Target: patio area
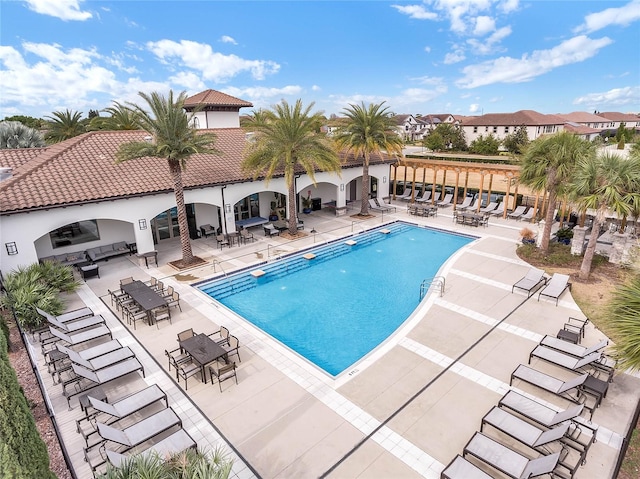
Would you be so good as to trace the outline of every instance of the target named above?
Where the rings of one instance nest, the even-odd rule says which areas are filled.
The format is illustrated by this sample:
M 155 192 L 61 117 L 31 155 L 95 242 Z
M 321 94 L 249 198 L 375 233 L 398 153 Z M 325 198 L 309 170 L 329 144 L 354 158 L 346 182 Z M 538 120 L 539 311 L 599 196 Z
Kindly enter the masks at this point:
M 213 236 L 192 241 L 194 254 L 206 261 L 205 266 L 178 272 L 167 263 L 180 258 L 180 245 L 175 241 L 158 244 L 158 265 L 141 261 L 135 255 L 118 257 L 99 263 L 99 276 L 87 278 L 78 292 L 68 298 L 68 310 L 85 305 L 104 316 L 114 338 L 132 349 L 145 369 L 145 378 L 136 373 L 105 386 L 108 396 L 118 397 L 155 383 L 163 389 L 184 427 L 203 450 L 223 445 L 235 460 L 231 478 L 365 478 L 398 477 L 436 479 L 480 427 L 482 418 L 511 388 L 558 409 L 570 404 L 521 381 L 509 386 L 511 373 L 520 364 L 527 364 L 530 352 L 546 334 L 554 336 L 570 316 L 584 318 L 567 290 L 557 303 L 510 289 L 530 268 L 515 255 L 521 222 L 491 218 L 487 228 L 454 223 L 451 208 L 440 210 L 436 218 L 408 215 L 405 204 L 396 201 L 397 213 L 372 211 L 373 217 L 363 222 L 349 216 L 335 217 L 327 209 L 304 216 L 305 238 L 291 242 L 283 236 L 265 236 L 261 227 L 252 230 L 256 240 L 240 246 L 220 248 Z M 361 231 L 397 219 L 478 236 L 478 240 L 454 254 L 438 273 L 447 279 L 443 296 L 433 290 L 395 335 L 348 372 L 334 380 L 319 372 L 268 336 L 190 286 L 196 282 Z M 611 477 L 640 398 L 640 378 L 617 372 L 601 405 L 594 413 L 592 426 L 597 428 L 597 440 L 589 450 L 586 464 L 578 468 L 575 478 L 592 479 Z M 188 379 L 188 390 L 176 383 L 173 369 L 169 374 L 165 350 L 178 348 L 177 333 L 187 329 L 208 334 L 219 330 L 222 325 L 240 340 L 240 360 L 236 357 L 238 384 L 230 380 L 221 385 L 201 382 L 199 374 Z M 152 276 L 179 292 L 181 309 L 171 308 L 171 323 L 164 321 L 156 327 L 138 321 L 135 331 L 112 305 L 108 290 L 119 289 L 119 280 L 129 276 L 145 282 Z M 84 442 L 75 423 L 83 415 L 75 400 L 70 411 L 59 384 L 53 384 L 37 346 L 32 348 L 78 477 L 92 477 L 82 453 Z M 530 365 L 556 377 L 569 378 L 572 374 L 535 358 Z M 589 323 L 582 344 L 589 346 L 605 337 Z M 515 441 L 491 429 L 489 435 L 515 447 Z M 491 476 L 503 477 L 493 469 Z

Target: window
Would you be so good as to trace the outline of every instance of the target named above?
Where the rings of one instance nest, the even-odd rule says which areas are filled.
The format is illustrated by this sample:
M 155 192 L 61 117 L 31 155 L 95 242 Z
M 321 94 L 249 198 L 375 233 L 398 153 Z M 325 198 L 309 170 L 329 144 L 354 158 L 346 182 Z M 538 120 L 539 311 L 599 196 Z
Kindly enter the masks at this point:
M 504 133 L 507 134 L 509 133 L 509 126 L 506 126 L 504 129 Z
M 475 125 L 473 128 L 473 133 L 477 133 L 478 129 L 477 125 L 476 127 Z
M 497 125 L 496 127 L 495 125 L 493 128 L 493 133 L 497 133 L 498 129 Z
M 54 249 L 56 248 L 99 240 L 100 238 L 97 224 L 97 220 L 86 220 L 69 224 L 52 231 L 49 233 L 51 242 Z
M 487 125 L 485 128 L 485 132 L 488 132 L 489 127 Z

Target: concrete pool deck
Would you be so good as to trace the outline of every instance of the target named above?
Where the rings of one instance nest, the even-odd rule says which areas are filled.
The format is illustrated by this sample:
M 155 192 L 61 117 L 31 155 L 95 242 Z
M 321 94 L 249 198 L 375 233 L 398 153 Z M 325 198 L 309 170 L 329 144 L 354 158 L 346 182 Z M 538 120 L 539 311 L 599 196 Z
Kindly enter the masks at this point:
M 257 263 L 272 253 L 277 255 L 382 223 L 381 215 L 363 224 L 348 217 L 335 218 L 324 213 L 310 215 L 304 226 L 321 231 L 294 245 L 283 239 L 262 237 L 260 228 L 254 231 L 257 241 L 246 246 L 218 250 L 214 239 L 194 240 L 194 253 L 209 261 L 206 266 L 178 274 L 166 263 L 179 257 L 178 243 L 159 245 L 160 267 L 140 267 L 134 257 L 123 257 L 100 263 L 100 278 L 90 278 L 70 300 L 69 308 L 86 304 L 105 317 L 115 337 L 132 348 L 147 370 L 145 379 L 135 374 L 104 388 L 115 398 L 146 384 L 158 384 L 169 396 L 169 403 L 182 419 L 185 428 L 203 448 L 223 444 L 235 459 L 232 477 L 295 478 L 360 478 L 413 477 L 436 478 L 480 427 L 480 420 L 509 389 L 510 373 L 521 363 L 527 364 L 530 352 L 545 334 L 555 335 L 569 316 L 584 318 L 567 291 L 562 295 L 557 308 L 555 302 L 511 292 L 511 287 L 529 268 L 515 254 L 519 230 L 523 223 L 493 219 L 487 229 L 456 225 L 451 220 L 451 208 L 442 210 L 437 218 L 416 218 L 405 213 L 402 203 L 397 203 L 398 213 L 384 215 L 384 220 L 400 219 L 481 236 L 478 240 L 456 253 L 439 272 L 447 279 L 443 296 L 433 291 L 397 334 L 364 361 L 336 380 L 328 378 L 268 337 L 188 285 L 217 273 Z M 203 384 L 197 376 L 190 378 L 187 392 L 168 375 L 164 350 L 177 348 L 177 333 L 188 328 L 207 333 L 217 331 L 222 324 L 239 338 L 241 362 L 237 362 L 238 384 L 226 381 L 221 394 L 217 384 Z M 590 449 L 586 464 L 578 469 L 575 478 L 588 479 L 611 477 L 640 396 L 639 378 L 618 372 L 592 422 L 599 426 L 597 442 Z M 158 328 L 139 323 L 135 332 L 122 322 L 112 308 L 106 289 L 117 289 L 121 277 L 147 280 L 151 274 L 180 292 L 182 311 L 172 309 L 172 324 L 162 323 Z M 82 455 L 83 438 L 75 431 L 75 421 L 81 414 L 77 405 L 69 412 L 59 385 L 52 384 L 40 358 L 40 369 L 78 477 L 91 477 Z M 513 387 L 562 408 L 569 404 L 516 380 Z M 534 359 L 532 366 L 562 379 L 572 374 Z M 591 345 L 603 337 L 602 333 L 589 324 L 583 344 Z M 493 430 L 487 433 L 508 443 L 514 443 Z

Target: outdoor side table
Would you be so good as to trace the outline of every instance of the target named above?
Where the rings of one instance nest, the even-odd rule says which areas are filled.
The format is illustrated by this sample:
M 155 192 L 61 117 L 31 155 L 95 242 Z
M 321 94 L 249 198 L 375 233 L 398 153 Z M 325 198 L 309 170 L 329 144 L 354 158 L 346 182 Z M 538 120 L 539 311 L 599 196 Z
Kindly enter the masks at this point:
M 100 401 L 106 401 L 107 399 L 106 393 L 99 387 L 96 387 L 89 392 L 80 396 L 79 397 L 79 403 L 82 411 L 86 414 L 88 414 L 88 408 L 92 406 L 89 400 L 89 396 Z
M 557 334 L 557 338 L 574 344 L 578 344 L 580 338 L 579 334 L 572 331 L 569 331 L 564 329 L 560 329 Z
M 81 266 L 78 268 L 83 279 L 85 282 L 87 278 L 93 277 L 95 276 L 100 277 L 99 274 L 99 266 L 96 264 L 90 264 L 85 266 Z
M 157 257 L 158 252 L 154 250 L 149 252 L 136 254 L 137 258 L 144 258 L 145 264 L 148 270 L 149 264 L 149 259 L 153 259 L 153 262 L 154 260 L 156 266 L 158 266 Z

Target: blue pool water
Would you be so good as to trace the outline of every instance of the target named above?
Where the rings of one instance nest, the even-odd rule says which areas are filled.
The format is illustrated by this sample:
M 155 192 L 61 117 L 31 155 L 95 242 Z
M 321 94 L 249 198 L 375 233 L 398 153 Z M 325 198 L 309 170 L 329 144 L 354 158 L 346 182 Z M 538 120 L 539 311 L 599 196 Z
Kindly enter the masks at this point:
M 418 305 L 420 298 L 420 285 L 423 280 L 435 276 L 442 264 L 457 250 L 474 239 L 472 238 L 400 223 L 384 227 L 392 232 L 387 235 L 375 230 L 352 237 L 358 243 L 353 246 L 344 245 L 344 240 L 310 251 L 317 256 L 311 260 L 302 258 L 302 253 L 280 261 L 260 266 L 267 274 L 256 280 L 248 271 L 199 285 L 201 290 L 258 327 L 332 376 L 336 376 L 354 364 L 390 336 L 410 315 Z

